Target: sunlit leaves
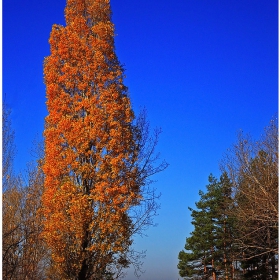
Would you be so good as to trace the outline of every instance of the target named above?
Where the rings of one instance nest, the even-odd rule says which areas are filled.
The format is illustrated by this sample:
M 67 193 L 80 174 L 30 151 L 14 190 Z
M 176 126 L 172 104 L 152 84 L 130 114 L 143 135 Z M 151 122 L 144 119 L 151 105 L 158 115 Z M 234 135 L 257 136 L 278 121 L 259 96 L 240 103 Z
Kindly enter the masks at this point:
M 43 196 L 45 219 L 46 218 L 44 235 L 51 250 L 54 263 L 54 271 L 62 277 L 77 277 L 93 275 L 105 270 L 120 253 L 125 253 L 131 244 L 132 224 L 127 212 L 132 206 L 137 205 L 140 198 L 140 187 L 135 179 L 137 154 L 132 129 L 133 114 L 123 81 L 123 71 L 114 52 L 114 28 L 111 22 L 109 1 L 68 1 L 65 11 L 67 26 L 54 25 L 50 36 L 51 55 L 46 58 L 44 68 L 48 110 L 49 114 L 46 119 L 45 139 L 46 153 L 44 169 L 45 175 L 45 191 Z

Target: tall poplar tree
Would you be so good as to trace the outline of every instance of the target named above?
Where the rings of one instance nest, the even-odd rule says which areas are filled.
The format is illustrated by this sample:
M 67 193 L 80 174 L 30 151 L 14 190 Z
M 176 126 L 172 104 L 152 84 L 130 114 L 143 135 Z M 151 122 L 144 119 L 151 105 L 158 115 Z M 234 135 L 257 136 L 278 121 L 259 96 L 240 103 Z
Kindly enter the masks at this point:
M 122 68 L 115 53 L 114 40 L 114 26 L 111 20 L 110 0 L 68 0 L 65 10 L 66 26 L 53 25 L 49 41 L 52 53 L 45 59 L 44 74 L 46 87 L 48 116 L 46 118 L 45 133 L 45 162 L 43 168 L 45 175 L 45 188 L 43 199 L 45 221 L 44 236 L 51 251 L 53 263 L 51 270 L 54 277 L 61 279 L 106 279 L 117 278 L 120 269 L 129 265 L 127 253 L 132 242 L 131 235 L 139 230 L 139 222 L 129 215 L 132 207 L 139 205 L 144 198 L 142 186 L 147 182 L 147 176 L 166 168 L 164 163 L 157 168 L 152 168 L 154 145 L 150 146 L 151 152 L 145 155 L 144 164 L 138 161 L 143 152 L 142 142 L 146 135 L 141 127 L 133 125 L 134 116 L 126 88 L 123 83 L 124 76 Z M 141 224 L 149 221 L 150 215 L 144 214 Z M 151 207 L 148 211 L 153 211 L 154 204 L 146 204 Z

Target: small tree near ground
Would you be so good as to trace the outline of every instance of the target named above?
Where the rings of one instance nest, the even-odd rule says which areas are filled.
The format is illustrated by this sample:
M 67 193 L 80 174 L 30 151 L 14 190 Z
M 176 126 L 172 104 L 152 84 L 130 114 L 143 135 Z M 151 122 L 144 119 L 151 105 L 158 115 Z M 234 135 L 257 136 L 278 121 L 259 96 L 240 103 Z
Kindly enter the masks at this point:
M 9 117 L 9 111 L 4 103 L 3 112 L 3 170 L 2 217 L 2 273 L 3 279 L 29 279 L 33 280 L 40 279 L 45 279 L 46 271 L 48 260 L 48 253 L 44 242 L 41 236 L 42 227 L 41 199 L 43 188 L 43 175 L 42 170 L 39 164 L 33 167 L 29 166 L 27 173 L 27 179 L 25 183 L 22 176 L 16 176 L 13 171 L 13 158 L 15 149 L 13 141 L 13 134 Z

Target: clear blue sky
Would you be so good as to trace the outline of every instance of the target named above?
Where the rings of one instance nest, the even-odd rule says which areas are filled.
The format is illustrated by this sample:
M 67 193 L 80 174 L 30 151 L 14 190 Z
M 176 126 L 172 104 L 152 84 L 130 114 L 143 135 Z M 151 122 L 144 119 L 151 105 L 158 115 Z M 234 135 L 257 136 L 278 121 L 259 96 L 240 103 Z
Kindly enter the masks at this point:
M 278 114 L 278 4 L 276 0 L 179 0 L 175 1 L 159 0 L 112 0 L 113 20 L 116 27 L 116 51 L 120 61 L 125 65 L 128 86 L 134 110 L 138 113 L 140 106 L 146 106 L 151 127 L 161 127 L 163 131 L 158 148 L 162 156 L 170 165 L 166 171 L 156 176 L 157 182 L 154 186 L 162 193 L 160 214 L 156 219 L 158 226 L 147 231 L 148 238 L 135 237 L 136 248 L 147 250 L 147 254 L 143 268 L 147 272 L 140 278 L 146 280 L 175 280 L 179 278 L 177 269 L 178 253 L 184 246 L 186 237 L 192 229 L 190 213 L 186 207 L 191 206 L 199 199 L 198 191 L 205 188 L 210 172 L 219 177 L 219 162 L 226 151 L 236 140 L 237 132 L 241 129 L 257 138 L 273 116 Z M 43 83 L 43 58 L 49 54 L 48 38 L 53 24 L 64 24 L 64 14 L 65 0 L 36 1 L 32 0 L 3 0 L 3 96 L 12 110 L 12 121 L 16 136 L 17 155 L 15 165 L 17 171 L 24 170 L 26 162 L 31 160 L 30 152 L 33 140 L 41 137 L 47 112 L 45 105 L 45 87 Z M 130 272 L 125 280 L 137 279 Z

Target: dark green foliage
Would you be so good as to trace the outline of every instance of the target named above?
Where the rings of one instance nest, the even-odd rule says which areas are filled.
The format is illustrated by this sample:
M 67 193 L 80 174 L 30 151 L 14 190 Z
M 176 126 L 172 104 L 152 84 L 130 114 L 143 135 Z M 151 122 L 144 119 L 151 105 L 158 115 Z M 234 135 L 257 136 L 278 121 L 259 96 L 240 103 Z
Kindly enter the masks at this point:
M 214 279 L 219 276 L 224 276 L 230 279 L 233 275 L 234 260 L 235 250 L 232 242 L 234 230 L 234 220 L 229 214 L 229 208 L 232 207 L 231 194 L 231 187 L 230 180 L 225 172 L 218 181 L 214 176 L 210 175 L 206 193 L 199 191 L 200 199 L 196 204 L 197 210 L 190 208 L 194 230 L 186 240 L 185 251 L 179 252 L 179 263 L 178 265 L 179 273 L 182 277 L 204 279 L 208 279 L 211 275 Z

